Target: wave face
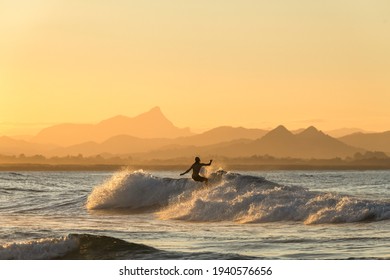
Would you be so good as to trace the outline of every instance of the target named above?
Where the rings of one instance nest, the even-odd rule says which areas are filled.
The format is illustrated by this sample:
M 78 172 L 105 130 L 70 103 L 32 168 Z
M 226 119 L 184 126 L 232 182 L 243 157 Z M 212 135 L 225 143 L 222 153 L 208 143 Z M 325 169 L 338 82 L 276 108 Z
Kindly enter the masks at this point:
M 104 184 L 94 189 L 88 198 L 87 209 L 115 209 L 119 208 L 134 209 L 143 209 L 140 211 L 149 211 L 158 209 L 157 214 L 161 219 L 172 219 L 209 222 L 214 221 L 232 221 L 242 223 L 255 223 L 293 221 L 301 221 L 307 224 L 334 223 L 343 223 L 386 220 L 390 218 L 390 202 L 363 200 L 350 196 L 336 193 L 316 192 L 297 186 L 284 186 L 268 181 L 261 177 L 251 176 L 222 171 L 210 174 L 210 184 L 206 187 L 190 179 L 160 178 L 141 171 L 134 172 L 122 171 L 114 176 Z
M 169 251 L 160 250 L 143 244 L 132 243 L 118 238 L 107 236 L 87 234 L 71 234 L 58 238 L 51 238 L 7 244 L 0 247 L 0 260 L 47 260 L 51 259 L 68 260 L 117 260 L 140 259 L 148 260 L 185 259 L 209 259 L 213 260 L 218 259 L 230 260 L 239 259 L 254 259 L 254 257 L 236 254 L 225 254 L 209 252 L 199 252 L 193 253 Z
M 0 259 L 5 260 L 37 260 L 54 259 L 62 256 L 66 254 L 79 248 L 79 239 L 73 236 L 69 235 L 69 236 L 58 238 L 49 238 L 30 241 L 21 242 L 17 243 L 12 243 L 0 246 Z
M 51 238 L 8 244 L 0 247 L 0 259 L 17 260 L 34 260 L 57 259 L 115 259 L 142 258 L 143 255 L 149 255 L 160 251 L 156 249 L 142 244 L 130 243 L 123 240 L 111 237 L 105 236 L 85 234 L 70 234 L 66 236 L 58 238 Z
M 118 208 L 137 209 L 151 209 L 168 205 L 171 198 L 179 197 L 186 194 L 189 195 L 200 186 L 196 183 L 187 179 L 180 179 L 162 178 L 156 177 L 142 171 L 131 172 L 126 170 L 117 173 L 109 180 L 102 185 L 95 188 L 89 196 L 87 202 L 87 209 L 114 209 Z

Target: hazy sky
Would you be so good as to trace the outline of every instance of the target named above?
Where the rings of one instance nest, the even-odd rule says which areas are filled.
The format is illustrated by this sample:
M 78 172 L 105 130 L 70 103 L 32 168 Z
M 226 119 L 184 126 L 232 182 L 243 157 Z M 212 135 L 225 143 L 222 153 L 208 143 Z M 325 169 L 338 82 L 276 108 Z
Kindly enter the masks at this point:
M 178 0 L 174 1 L 146 0 L 133 1 L 129 0 L 0 0 L 0 135 L 33 133 L 43 126 L 63 122 L 95 123 L 103 119 L 117 115 L 135 116 L 159 105 L 163 112 L 175 125 L 199 130 L 224 125 L 266 128 L 283 124 L 292 129 L 314 125 L 323 130 L 344 127 L 358 127 L 370 130 L 390 130 L 390 0 L 325 0 L 321 1 L 303 0 L 236 0 Z

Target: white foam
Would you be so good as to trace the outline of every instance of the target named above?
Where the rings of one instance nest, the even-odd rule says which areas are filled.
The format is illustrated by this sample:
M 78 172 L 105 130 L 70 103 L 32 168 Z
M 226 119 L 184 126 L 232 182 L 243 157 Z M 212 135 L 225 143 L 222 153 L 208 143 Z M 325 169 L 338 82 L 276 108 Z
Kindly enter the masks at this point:
M 319 209 L 315 213 L 310 213 L 305 221 L 306 224 L 333 223 L 341 223 L 356 222 L 370 220 L 383 220 L 390 219 L 390 205 L 385 203 L 369 201 L 357 200 L 352 197 L 344 196 L 337 196 L 335 202 Z
M 313 192 L 301 187 L 287 186 L 281 186 L 265 180 L 260 180 L 255 177 L 227 174 L 224 181 L 216 187 L 199 191 L 192 194 L 191 198 L 186 201 L 168 205 L 165 209 L 159 212 L 159 217 L 163 219 L 175 219 L 193 221 L 233 221 L 241 223 L 255 223 L 289 221 L 301 221 L 306 224 L 327 223 L 344 223 L 371 220 L 376 221 L 390 219 L 390 204 L 385 202 L 360 200 L 353 197 L 330 193 Z
M 390 219 L 390 206 L 388 202 L 361 200 L 348 196 L 335 193 L 315 192 L 296 186 L 282 186 L 276 183 L 270 182 L 261 177 L 249 176 L 227 172 L 218 172 L 210 175 L 210 185 L 206 188 L 201 188 L 202 184 L 186 179 L 160 178 L 141 171 L 136 172 L 122 171 L 114 176 L 104 184 L 95 188 L 88 199 L 87 205 L 88 209 L 124 208 L 137 209 L 146 208 L 158 205 L 160 209 L 157 214 L 160 219 L 176 219 L 190 221 L 233 221 L 241 223 L 254 223 L 288 221 L 300 221 L 307 224 L 324 223 L 342 223 L 372 220 L 376 221 Z
M 171 198 L 176 198 L 192 191 L 199 186 L 195 183 L 187 179 L 178 179 L 162 178 L 156 177 L 148 173 L 141 171 L 130 172 L 130 171 L 125 170 L 115 174 L 112 178 L 103 184 L 93 189 L 92 193 L 89 196 L 86 205 L 88 209 L 99 209 L 122 208 L 137 209 L 142 208 L 146 208 L 154 206 L 160 206 L 168 204 Z
M 77 237 L 69 236 L 58 238 L 49 238 L 36 240 L 32 240 L 16 243 L 9 243 L 4 245 L 0 245 L 0 259 L 7 260 L 41 260 L 57 258 L 63 256 L 67 253 L 71 252 L 75 250 L 79 247 L 79 240 Z

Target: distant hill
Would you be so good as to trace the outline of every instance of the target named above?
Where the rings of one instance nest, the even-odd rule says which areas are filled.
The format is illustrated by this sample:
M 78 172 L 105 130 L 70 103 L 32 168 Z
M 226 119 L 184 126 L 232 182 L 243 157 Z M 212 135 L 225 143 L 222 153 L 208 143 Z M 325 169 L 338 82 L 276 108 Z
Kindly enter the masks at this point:
M 276 157 L 311 158 L 326 159 L 330 158 L 351 156 L 357 152 L 361 152 L 362 150 L 347 145 L 327 135 L 313 127 L 310 127 L 296 135 L 286 129 L 284 126 L 280 126 L 271 131 L 262 138 L 246 145 L 239 144 L 223 149 L 232 156 L 236 156 L 243 155 L 247 156 L 256 155 L 266 155 L 266 154 Z
M 381 151 L 390 154 L 390 131 L 379 133 L 356 133 L 339 138 L 338 139 L 346 144 L 372 151 Z
M 0 138 L 0 154 L 5 155 L 21 155 L 19 154 L 31 155 L 40 154 L 50 150 L 54 148 L 54 146 L 48 145 L 44 145 L 32 143 L 22 140 L 18 140 L 5 136 L 1 137 Z
M 250 129 L 239 127 L 222 126 L 206 131 L 206 132 L 188 137 L 181 137 L 175 140 L 174 143 L 179 145 L 183 145 L 204 146 L 209 145 L 241 139 L 248 139 L 253 140 L 261 138 L 268 132 L 267 130 L 257 129 Z
M 170 145 L 172 140 L 168 139 L 144 139 L 131 136 L 127 135 L 119 135 L 110 138 L 107 140 L 101 143 L 92 142 L 92 141 L 53 150 L 48 154 L 51 156 L 59 156 L 76 155 L 81 154 L 84 156 L 90 156 L 102 154 L 119 155 L 128 155 L 136 153 L 142 153 L 147 152 L 151 150 L 160 148 L 166 145 Z
M 174 149 L 186 147 L 190 147 L 188 151 L 193 151 L 195 147 L 200 147 L 218 144 L 225 142 L 229 142 L 234 140 L 243 139 L 251 140 L 261 138 L 268 131 L 257 129 L 253 129 L 226 127 L 219 127 L 200 134 L 186 137 L 181 137 L 174 139 L 161 138 L 145 139 L 135 137 L 127 135 L 120 135 L 112 137 L 101 143 L 97 143 L 92 141 L 53 150 L 49 155 L 59 155 L 59 156 L 84 154 L 84 156 L 88 156 L 100 154 L 113 154 L 111 155 L 125 154 L 144 153 L 150 151 L 157 153 L 160 150 Z M 163 154 L 167 154 L 166 150 Z
M 91 141 L 96 142 L 101 142 L 118 135 L 127 135 L 140 138 L 174 138 L 193 135 L 188 128 L 181 129 L 174 126 L 162 113 L 159 107 L 156 107 L 147 112 L 132 118 L 124 116 L 117 116 L 103 121 L 97 124 L 61 124 L 49 127 L 44 129 L 31 139 L 32 142 L 41 143 L 50 143 L 62 146 L 68 146 Z
M 217 127 L 200 134 L 192 134 L 188 128 L 177 128 L 163 115 L 160 108 L 156 107 L 147 112 L 132 118 L 123 116 L 118 116 L 102 121 L 97 124 L 60 124 L 44 129 L 29 141 L 19 140 L 8 137 L 0 137 L 0 154 L 9 155 L 18 155 L 23 153 L 27 155 L 41 154 L 45 156 L 76 156 L 80 154 L 86 157 L 98 155 L 113 155 L 129 156 L 147 159 L 163 159 L 185 157 L 196 155 L 206 156 L 245 157 L 269 155 L 278 158 L 327 159 L 339 157 L 343 158 L 349 156 L 353 157 L 357 152 L 364 153 L 368 151 L 380 151 L 390 153 L 390 131 L 382 133 L 357 133 L 336 139 L 313 127 L 298 130 L 291 132 L 281 125 L 271 131 L 267 130 L 225 126 Z
M 371 133 L 368 131 L 366 131 L 362 129 L 356 128 L 339 128 L 341 129 L 337 129 L 326 131 L 326 134 L 330 135 L 331 137 L 338 138 L 348 135 L 356 133 Z
M 362 150 L 347 145 L 331 137 L 312 126 L 297 134 L 293 134 L 283 127 L 279 127 L 267 134 L 261 139 L 256 141 L 252 144 L 254 150 L 259 152 L 259 154 L 268 154 L 277 157 L 309 158 L 317 158 L 326 159 L 330 158 L 351 156 L 357 152 L 362 151 Z
M 255 155 L 268 155 L 276 157 L 287 157 L 308 159 L 312 158 L 323 159 L 352 156 L 356 153 L 366 151 L 362 148 L 357 148 L 342 142 L 318 130 L 314 127 L 310 127 L 296 134 L 292 133 L 283 126 L 279 126 L 269 132 L 262 130 L 227 127 L 221 127 L 210 130 L 198 135 L 194 135 L 186 137 L 179 137 L 174 139 L 162 138 L 141 138 L 128 135 L 117 135 L 99 143 L 95 141 L 88 141 L 83 143 L 50 150 L 43 149 L 43 145 L 33 144 L 23 141 L 4 138 L 0 142 L 0 151 L 8 152 L 4 154 L 17 154 L 30 152 L 42 153 L 47 156 L 55 156 L 78 155 L 91 156 L 101 154 L 135 156 L 139 158 L 156 159 L 160 158 L 164 159 L 197 155 L 211 156 L 216 155 L 228 157 L 249 157 Z
M 359 148 L 354 147 L 346 144 L 316 129 L 313 125 L 301 133 L 296 136 L 300 144 L 296 147 L 298 150 L 301 145 L 301 149 L 304 154 L 303 158 L 322 158 L 324 159 L 329 158 L 353 156 L 356 152 L 364 152 L 364 150 Z M 299 155 L 299 150 L 297 154 Z
M 309 127 L 300 133 L 294 134 L 288 130 L 283 126 L 279 126 L 259 139 L 253 140 L 244 139 L 238 140 L 200 147 L 193 146 L 189 147 L 177 146 L 155 151 L 143 155 L 149 158 L 164 158 L 181 157 L 193 155 L 201 155 L 205 157 L 219 156 L 232 157 L 249 157 L 255 155 L 268 155 L 276 157 L 287 157 L 308 159 L 312 158 L 323 159 L 352 156 L 358 152 L 364 152 L 364 149 L 355 148 L 344 143 L 327 135 L 313 127 Z

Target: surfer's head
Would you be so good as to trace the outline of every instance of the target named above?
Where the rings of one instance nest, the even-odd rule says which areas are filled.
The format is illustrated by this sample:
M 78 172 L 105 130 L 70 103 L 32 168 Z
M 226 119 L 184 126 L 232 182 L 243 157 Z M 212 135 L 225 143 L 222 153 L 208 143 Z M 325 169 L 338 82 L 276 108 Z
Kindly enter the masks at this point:
M 200 162 L 200 158 L 199 157 L 195 157 L 195 162 Z

